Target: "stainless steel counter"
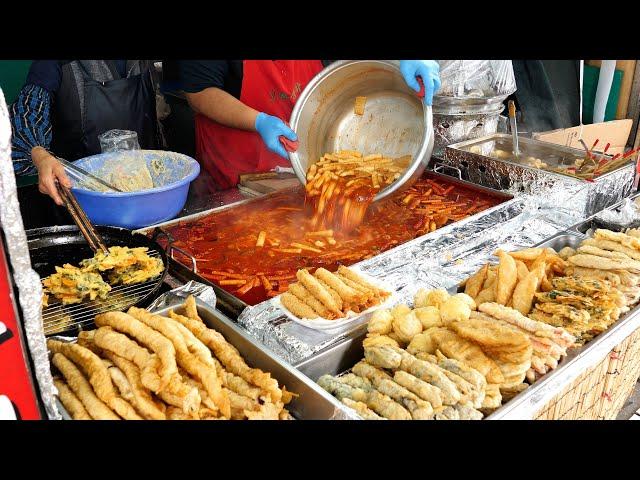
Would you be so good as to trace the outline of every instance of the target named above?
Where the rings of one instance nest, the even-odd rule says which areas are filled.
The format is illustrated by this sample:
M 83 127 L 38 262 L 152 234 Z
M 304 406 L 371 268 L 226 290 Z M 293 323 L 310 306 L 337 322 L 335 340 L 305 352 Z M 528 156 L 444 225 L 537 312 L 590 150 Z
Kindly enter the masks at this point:
M 192 185 L 185 206 L 176 218 L 179 218 L 198 213 L 204 211 L 236 203 L 252 197 L 241 192 L 238 188 L 234 188 L 206 194 L 200 194 Z

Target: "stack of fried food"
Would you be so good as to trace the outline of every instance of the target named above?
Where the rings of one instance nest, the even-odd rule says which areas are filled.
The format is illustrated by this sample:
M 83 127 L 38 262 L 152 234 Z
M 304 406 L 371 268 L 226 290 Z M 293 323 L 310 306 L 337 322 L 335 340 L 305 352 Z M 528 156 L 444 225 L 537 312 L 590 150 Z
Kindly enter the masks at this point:
M 345 231 L 349 231 L 358 226 L 364 217 L 367 208 L 377 191 L 394 182 L 408 166 L 411 159 L 410 155 L 399 159 L 385 158 L 380 153 L 363 156 L 361 152 L 344 150 L 331 154 L 326 154 L 310 167 L 307 173 L 306 196 L 314 202 L 315 212 L 311 225 L 328 227 L 339 226 Z
M 270 374 L 248 366 L 235 347 L 228 343 L 220 333 L 207 327 L 199 317 L 194 298 L 190 296 L 183 307 L 185 316 L 170 310 L 168 318 L 152 314 L 144 310 L 132 307 L 127 313 L 111 312 L 98 315 L 95 320 L 98 330 L 81 332 L 77 344 L 49 339 L 47 345 L 53 355 L 52 362 L 60 376 L 56 380 L 60 400 L 74 419 L 289 419 L 290 415 L 284 407 L 294 396 L 283 387 Z
M 532 309 L 536 292 L 543 291 L 550 291 L 552 287 L 551 281 L 555 276 L 564 274 L 566 264 L 559 254 L 550 248 L 529 248 L 513 252 L 505 252 L 499 249 L 495 254 L 499 259 L 498 265 L 485 264 L 478 272 L 462 283 L 465 293 L 474 299 L 477 305 L 487 302 L 493 302 L 506 306 L 512 307 L 524 315 L 528 314 Z
M 160 258 L 149 256 L 147 247 L 128 248 L 130 247 L 111 246 L 107 254 L 101 251 L 96 253 L 91 259 L 82 260 L 79 267 L 67 263 L 62 267 L 55 266 L 57 272 L 42 280 L 45 295 L 43 301 L 43 306 L 48 306 L 48 294 L 52 295 L 64 304 L 80 303 L 87 298 L 94 300 L 98 298 L 105 300 L 111 290 L 111 285 L 123 284 L 128 285 L 142 283 L 160 275 L 164 269 L 164 264 Z M 102 278 L 101 273 L 107 273 L 109 284 Z
M 568 266 L 565 270 L 567 277 L 556 278 L 552 282 L 553 289 L 543 294 L 536 294 L 536 305 L 529 317 L 549 324 L 562 326 L 578 337 L 578 342 L 582 344 L 601 333 L 618 320 L 621 314 L 625 312 L 640 299 L 640 232 L 629 229 L 626 233 L 597 229 L 592 238 L 582 241 L 576 250 L 566 246 L 560 253 L 566 260 Z
M 525 381 L 556 367 L 558 360 L 576 340 L 565 330 L 526 318 L 515 309 L 490 302 L 477 307 L 473 299 L 464 293 L 451 295 L 443 289 L 418 291 L 414 297 L 414 310 L 405 305 L 375 312 L 368 325 L 368 334 L 364 342 L 365 360 L 354 367 L 349 374 L 336 377 L 324 375 L 318 383 L 365 418 L 383 417 L 392 419 L 425 418 L 445 419 L 457 418 L 464 419 L 481 418 L 529 386 Z M 423 402 L 429 402 L 432 412 L 428 408 Z
M 502 401 L 501 387 L 508 394 L 522 383 L 531 361 L 532 348 L 526 336 L 513 328 L 479 318 L 471 319 L 476 303 L 466 294 L 449 295 L 445 290 L 420 290 L 414 299 L 415 309 L 401 304 L 390 310 L 377 310 L 369 321 L 367 338 L 363 342 L 365 359 L 352 368 L 351 372 L 337 377 L 326 375 L 319 379 L 319 384 L 365 418 L 410 419 L 479 419 L 500 406 Z
M 348 267 L 340 266 L 335 274 L 323 268 L 317 268 L 313 275 L 305 269 L 298 270 L 297 275 L 298 283 L 289 284 L 288 292 L 282 294 L 280 298 L 283 306 L 298 318 L 310 320 L 320 318 L 330 320 L 346 317 L 349 312 L 359 313 L 373 306 L 378 305 L 388 298 L 390 293 L 373 285 Z

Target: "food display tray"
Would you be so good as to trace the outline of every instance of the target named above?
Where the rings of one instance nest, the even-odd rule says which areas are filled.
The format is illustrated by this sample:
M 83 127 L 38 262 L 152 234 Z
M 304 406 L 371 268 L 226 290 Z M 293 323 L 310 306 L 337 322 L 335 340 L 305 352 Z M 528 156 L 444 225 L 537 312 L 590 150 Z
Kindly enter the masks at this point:
M 491 135 L 450 145 L 446 147 L 442 162 L 462 171 L 462 178 L 471 182 L 498 190 L 535 195 L 547 200 L 550 205 L 555 205 L 559 208 L 572 210 L 584 216 L 591 215 L 618 202 L 630 194 L 633 187 L 635 171 L 635 161 L 631 160 L 610 172 L 600 175 L 591 180 L 580 179 L 569 175 L 545 170 L 511 160 L 490 156 L 496 144 L 507 149 L 511 148 L 513 141 L 510 135 L 497 133 Z M 547 163 L 568 165 L 577 159 L 584 157 L 585 151 L 527 138 L 519 138 L 519 144 L 523 153 L 522 157 L 533 156 Z
M 263 202 L 271 196 L 279 194 L 275 192 L 256 198 L 249 199 L 198 213 L 138 230 L 135 232 L 150 235 L 160 243 L 163 236 L 167 237 L 166 249 L 171 273 L 182 281 L 194 280 L 213 287 L 218 299 L 217 307 L 230 317 L 236 319 L 248 304 L 236 296 L 198 274 L 196 261 L 187 251 L 171 246 L 171 240 L 165 229 L 178 224 L 188 224 L 208 215 L 222 211 L 235 208 L 253 202 Z M 454 222 L 427 234 L 417 237 L 368 259 L 367 262 L 375 262 L 376 258 L 402 248 L 406 248 L 410 244 L 418 243 L 428 238 L 434 239 L 447 232 L 451 225 L 459 226 L 476 221 L 493 212 L 518 201 L 512 194 L 472 183 L 464 180 L 458 174 L 458 178 L 436 172 L 430 172 L 429 176 L 437 180 L 441 179 L 446 182 L 464 187 L 475 191 L 482 195 L 495 197 L 502 200 L 499 204 L 470 216 L 457 222 Z M 188 266 L 179 260 L 186 261 Z
M 588 234 L 597 228 L 605 228 L 599 225 L 595 220 L 596 218 L 601 212 L 597 212 L 586 219 L 568 228 L 567 230 L 578 233 L 583 234 Z M 605 210 L 609 210 L 619 212 L 623 204 L 628 198 L 626 198 L 621 201 L 613 205 Z M 640 203 L 640 191 L 628 197 L 632 201 Z M 618 230 L 619 229 L 611 228 L 614 230 Z
M 560 361 L 557 368 L 546 374 L 529 387 L 485 418 L 489 420 L 502 419 L 533 419 L 537 411 L 544 407 L 546 401 L 550 400 L 568 384 L 576 378 L 595 362 L 603 357 L 615 346 L 640 326 L 639 304 L 624 315 L 607 330 L 582 347 L 569 349 L 567 356 Z M 366 326 L 365 324 L 347 338 L 312 357 L 296 364 L 295 367 L 308 377 L 316 381 L 324 374 L 339 375 L 349 370 L 364 357 L 363 341 L 366 337 Z M 575 248 L 587 237 L 575 231 L 565 231 L 535 246 L 544 248 L 550 247 L 557 251 L 567 246 Z M 452 287 L 449 293 L 456 293 L 458 287 Z
M 196 298 L 198 313 L 206 325 L 222 334 L 228 342 L 236 348 L 249 366 L 271 373 L 273 377 L 278 380 L 280 386 L 286 386 L 287 390 L 298 395 L 286 407 L 294 418 L 299 420 L 306 419 L 324 420 L 345 418 L 345 411 L 340 402 L 321 388 L 317 384 L 291 365 L 279 359 L 254 341 L 245 333 L 227 316 Z M 166 316 L 171 308 L 181 313 L 178 305 L 173 305 L 152 312 L 156 314 Z M 69 419 L 69 415 L 58 401 L 64 419 Z

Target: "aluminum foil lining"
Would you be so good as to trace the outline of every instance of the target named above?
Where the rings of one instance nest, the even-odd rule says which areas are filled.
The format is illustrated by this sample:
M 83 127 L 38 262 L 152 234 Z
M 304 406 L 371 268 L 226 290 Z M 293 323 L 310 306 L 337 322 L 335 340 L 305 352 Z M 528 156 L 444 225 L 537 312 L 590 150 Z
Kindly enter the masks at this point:
M 461 60 L 438 60 L 440 71 L 441 86 L 436 97 L 474 98 L 506 96 L 516 91 L 516 82 L 511 60 Z
M 215 293 L 212 287 L 195 281 L 190 281 L 185 284 L 170 291 L 162 294 L 151 303 L 146 309 L 150 311 L 154 311 L 183 304 L 188 296 L 192 295 L 206 303 L 213 308 L 215 308 L 217 300 Z
M 479 114 L 459 115 L 433 114 L 434 132 L 434 150 L 433 154 L 439 156 L 443 153 L 445 146 L 455 143 L 471 139 L 479 138 L 490 135 L 497 132 L 500 113 L 504 107 L 492 112 Z
M 420 288 L 450 288 L 477 269 L 498 248 L 510 250 L 531 246 L 583 219 L 572 215 L 557 215 L 555 210 L 544 209 L 537 198 L 526 195 L 465 223 L 452 224 L 423 237 L 418 238 L 358 264 L 362 271 L 374 277 L 382 279 L 395 289 L 394 303 L 411 303 L 416 290 Z M 311 357 L 321 350 L 340 341 L 358 329 L 359 325 L 348 325 L 344 330 L 325 332 L 308 329 L 289 320 L 277 307 L 273 299 L 243 310 L 237 322 L 275 354 L 290 363 L 295 364 Z
M 452 148 L 446 148 L 443 163 L 460 169 L 464 180 L 498 190 L 503 190 L 515 195 L 523 193 L 539 197 L 544 207 L 557 210 L 561 216 L 566 214 L 587 217 L 621 201 L 632 193 L 635 169 L 633 163 L 588 182 L 542 170 L 483 157 L 473 153 Z
M 50 419 L 61 419 L 54 395 L 58 392 L 53 383 L 47 351 L 41 315 L 41 306 L 42 290 L 39 276 L 32 268 L 22 219 L 19 207 L 16 184 L 11 156 L 11 129 L 9 115 L 2 90 L 0 88 L 0 220 L 6 239 L 9 261 L 13 269 L 15 282 L 18 290 L 20 306 L 22 310 L 27 343 L 32 362 L 37 383 L 46 412 Z
M 605 228 L 613 228 L 617 230 L 625 228 L 636 228 L 640 227 L 640 203 L 639 197 L 633 199 L 627 197 L 617 209 L 610 209 L 604 210 L 594 216 L 594 219 Z

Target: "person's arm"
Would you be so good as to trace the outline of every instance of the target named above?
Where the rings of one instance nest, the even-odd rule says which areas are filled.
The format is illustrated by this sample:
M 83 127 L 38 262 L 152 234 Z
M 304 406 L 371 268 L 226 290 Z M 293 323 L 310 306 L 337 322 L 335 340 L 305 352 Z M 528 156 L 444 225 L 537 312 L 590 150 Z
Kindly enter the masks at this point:
M 30 69 L 25 85 L 21 90 L 17 100 L 12 104 L 10 113 L 12 130 L 12 158 L 16 175 L 25 175 L 33 173 L 37 170 L 39 177 L 39 191 L 48 195 L 59 205 L 63 204 L 54 184 L 57 179 L 61 184 L 70 188 L 72 184 L 59 161 L 48 152 L 52 136 L 52 129 L 50 117 L 51 95 L 58 89 L 60 81 L 60 69 L 57 61 L 34 61 Z
M 22 88 L 16 101 L 11 105 L 10 116 L 12 131 L 12 159 L 16 175 L 25 175 L 36 173 L 35 166 L 32 161 L 31 150 L 38 145 L 48 149 L 51 141 L 50 107 L 51 101 L 49 92 L 40 86 L 29 84 Z
M 280 140 L 282 136 L 293 142 L 297 140 L 296 134 L 281 119 L 263 112 L 259 112 L 243 103 L 233 95 L 222 89 L 229 71 L 229 64 L 225 61 L 185 61 L 180 62 L 182 86 L 187 100 L 194 111 L 205 116 L 218 123 L 227 127 L 257 132 L 260 136 L 268 149 L 288 160 L 288 155 Z M 290 147 L 295 149 L 295 144 Z
M 196 93 L 184 93 L 191 107 L 194 111 L 203 115 L 223 125 L 234 128 L 251 131 L 256 131 L 255 125 L 257 116 L 259 112 L 245 104 L 220 88 L 210 87 Z
M 48 152 L 52 136 L 50 117 L 50 108 L 51 100 L 49 92 L 40 86 L 29 84 L 22 89 L 17 100 L 11 107 L 12 143 L 12 158 L 16 175 L 27 175 L 37 172 L 39 177 L 39 191 L 50 196 L 59 205 L 63 204 L 55 185 L 56 179 L 62 184 L 70 188 L 72 183 L 67 176 L 61 163 Z

